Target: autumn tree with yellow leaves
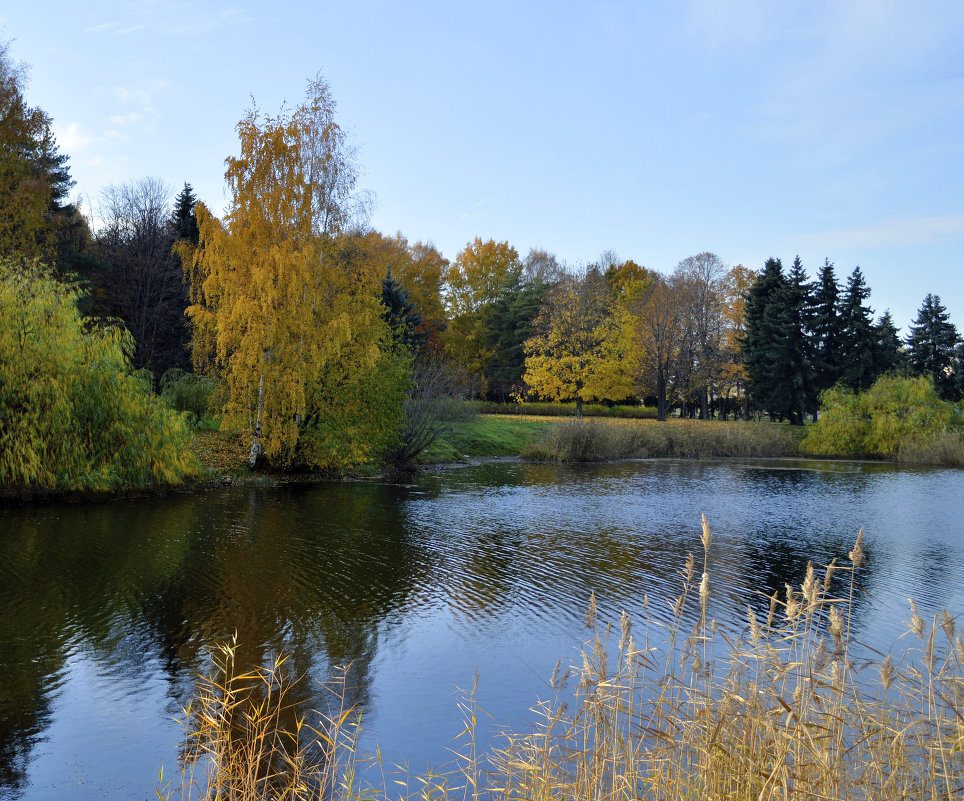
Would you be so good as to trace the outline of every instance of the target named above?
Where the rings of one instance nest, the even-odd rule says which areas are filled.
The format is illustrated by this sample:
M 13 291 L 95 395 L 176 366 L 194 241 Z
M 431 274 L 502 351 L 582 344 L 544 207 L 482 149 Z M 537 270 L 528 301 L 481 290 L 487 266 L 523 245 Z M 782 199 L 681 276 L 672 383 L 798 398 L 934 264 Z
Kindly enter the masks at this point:
M 581 416 L 583 402 L 603 400 L 619 401 L 634 395 L 634 387 L 628 359 L 632 345 L 627 324 L 618 305 L 614 304 L 607 278 L 595 267 L 590 267 L 583 276 L 568 275 L 550 289 L 534 324 L 535 333 L 527 342 L 524 380 L 531 392 L 542 398 L 562 402 L 575 401 L 577 416 Z
M 744 311 L 746 294 L 756 278 L 756 272 L 740 264 L 728 269 L 725 279 L 723 362 L 721 376 L 721 385 L 724 396 L 724 414 L 730 400 L 741 404 L 743 417 L 747 416 L 747 388 L 748 375 L 742 356 L 740 344 L 745 335 Z
M 41 258 L 53 265 L 64 250 L 69 250 L 71 227 L 78 217 L 76 209 L 66 201 L 68 192 L 74 184 L 67 169 L 67 156 L 60 153 L 53 133 L 52 120 L 44 110 L 28 105 L 24 93 L 26 85 L 26 68 L 14 61 L 9 42 L 0 41 L 0 257 L 17 258 Z
M 391 271 L 392 276 L 405 288 L 422 319 L 418 334 L 424 334 L 433 349 L 441 347 L 440 336 L 446 325 L 446 315 L 442 298 L 443 281 L 450 266 L 449 262 L 433 244 L 419 241 L 411 244 L 401 232 L 389 237 L 375 230 L 352 232 L 338 239 L 339 257 L 346 262 L 354 261 L 383 278 Z
M 521 276 L 523 268 L 517 250 L 506 242 L 485 241 L 477 237 L 460 252 L 446 274 L 446 304 L 450 322 L 446 340 L 448 350 L 452 357 L 464 365 L 475 375 L 482 376 L 485 364 L 492 355 L 492 346 L 487 340 L 487 322 L 494 304 L 507 284 Z
M 373 460 L 392 443 L 402 422 L 402 402 L 409 378 L 406 356 L 393 349 L 379 302 L 381 274 L 369 262 L 339 258 L 338 238 L 361 214 L 354 155 L 335 119 L 335 104 L 327 82 L 319 76 L 309 82 L 304 102 L 289 113 L 264 115 L 254 106 L 239 123 L 240 155 L 227 159 L 226 179 L 233 197 L 223 222 L 201 204 L 196 207 L 201 239 L 190 272 L 197 283 L 189 312 L 199 341 L 214 344 L 215 366 L 225 390 L 225 424 L 246 427 L 251 437 L 249 463 L 253 465 L 263 456 L 278 466 L 297 462 L 321 469 L 342 469 Z

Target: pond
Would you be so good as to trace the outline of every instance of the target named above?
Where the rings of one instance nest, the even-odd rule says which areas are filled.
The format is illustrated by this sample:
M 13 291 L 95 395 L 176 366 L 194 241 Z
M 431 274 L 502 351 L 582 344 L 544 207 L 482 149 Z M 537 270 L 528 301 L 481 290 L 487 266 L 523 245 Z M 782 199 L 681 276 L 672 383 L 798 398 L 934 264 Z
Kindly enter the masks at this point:
M 468 688 L 479 669 L 478 703 L 492 716 L 482 738 L 501 728 L 526 729 L 531 705 L 550 696 L 549 678 L 557 659 L 572 660 L 587 635 L 582 618 L 594 592 L 601 619 L 617 621 L 621 610 L 637 613 L 647 595 L 654 615 L 668 617 L 687 551 L 700 555 L 700 512 L 712 525 L 713 615 L 740 629 L 747 604 L 803 578 L 807 564 L 846 558 L 859 528 L 865 529 L 868 556 L 854 617 L 858 639 L 885 651 L 904 630 L 910 596 L 925 614 L 964 610 L 964 472 L 883 465 L 769 460 L 692 462 L 642 461 L 589 466 L 489 463 L 424 474 L 411 486 L 356 482 L 288 488 L 238 488 L 82 505 L 52 505 L 4 510 L 0 530 L 0 798 L 153 798 L 159 767 L 169 776 L 177 772 L 178 715 L 214 645 L 237 634 L 239 662 L 258 664 L 283 652 L 306 678 L 301 691 L 311 703 L 323 704 L 322 682 L 338 664 L 351 663 L 349 698 L 366 709 L 366 747 L 379 742 L 386 763 L 407 763 L 415 772 L 450 760 L 449 748 L 461 727 L 457 687 Z

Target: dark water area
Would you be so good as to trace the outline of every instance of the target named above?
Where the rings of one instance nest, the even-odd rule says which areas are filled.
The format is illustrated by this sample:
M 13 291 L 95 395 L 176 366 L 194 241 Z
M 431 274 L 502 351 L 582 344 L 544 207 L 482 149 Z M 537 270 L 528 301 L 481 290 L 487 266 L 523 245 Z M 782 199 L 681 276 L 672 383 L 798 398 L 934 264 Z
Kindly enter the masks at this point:
M 557 659 L 573 660 L 587 635 L 582 618 L 594 592 L 602 619 L 617 621 L 620 611 L 638 612 L 646 595 L 653 614 L 668 619 L 687 551 L 700 555 L 700 512 L 712 525 L 713 615 L 740 631 L 747 602 L 765 607 L 761 596 L 802 580 L 808 560 L 845 559 L 860 528 L 865 529 L 867 557 L 854 619 L 858 639 L 885 652 L 905 629 L 908 596 L 916 600 L 925 618 L 945 607 L 955 614 L 964 611 L 964 472 L 870 464 L 811 462 L 687 462 L 658 461 L 586 466 L 492 463 L 426 474 L 410 487 L 359 482 L 292 488 L 242 488 L 86 505 L 53 505 L 2 510 L 0 521 L 0 799 L 152 798 L 160 766 L 168 778 L 177 772 L 178 716 L 214 646 L 237 634 L 239 664 L 262 664 L 285 652 L 305 679 L 301 696 L 315 707 L 325 704 L 324 682 L 337 665 L 351 662 L 349 700 L 366 708 L 365 746 L 380 745 L 385 763 L 409 763 L 414 772 L 449 760 L 452 741 L 461 728 L 457 687 L 469 687 L 478 668 L 478 703 L 494 717 L 486 730 L 527 728 L 529 706 L 550 695 L 548 680 Z

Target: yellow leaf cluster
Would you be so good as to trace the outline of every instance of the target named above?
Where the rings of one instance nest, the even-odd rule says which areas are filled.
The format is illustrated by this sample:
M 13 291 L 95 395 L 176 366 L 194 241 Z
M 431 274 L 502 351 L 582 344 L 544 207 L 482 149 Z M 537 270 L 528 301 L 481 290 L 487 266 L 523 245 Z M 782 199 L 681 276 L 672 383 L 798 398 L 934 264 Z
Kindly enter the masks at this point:
M 446 278 L 447 291 L 446 304 L 450 322 L 446 343 L 449 353 L 473 373 L 481 374 L 484 365 L 492 355 L 493 349 L 486 339 L 486 319 L 501 290 L 513 276 L 521 275 L 522 267 L 517 251 L 506 242 L 485 241 L 477 237 L 460 252 L 448 271 Z
M 582 278 L 570 276 L 561 282 L 550 292 L 536 322 L 537 333 L 527 341 L 524 380 L 532 392 L 543 398 L 560 401 L 621 400 L 631 396 L 634 391 L 631 369 L 632 359 L 631 323 L 618 305 L 612 303 L 608 286 L 600 274 L 591 272 Z

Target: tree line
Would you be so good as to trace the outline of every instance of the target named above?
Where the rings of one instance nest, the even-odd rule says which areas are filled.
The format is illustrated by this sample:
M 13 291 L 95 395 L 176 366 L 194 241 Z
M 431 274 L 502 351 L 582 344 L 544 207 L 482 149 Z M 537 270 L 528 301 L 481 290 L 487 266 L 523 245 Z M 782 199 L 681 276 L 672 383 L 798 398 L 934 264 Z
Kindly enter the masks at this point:
M 433 245 L 373 231 L 367 224 L 368 197 L 358 190 L 356 156 L 336 119 L 334 96 L 322 76 L 309 81 L 303 104 L 270 116 L 252 107 L 238 124 L 239 154 L 225 160 L 230 200 L 224 217 L 216 216 L 185 183 L 179 194 L 150 177 L 104 190 L 95 226 L 66 198 L 72 183 L 44 112 L 29 107 L 23 99 L 23 72 L 13 67 L 7 45 L 0 48 L 0 252 L 9 282 L 33 260 L 53 267 L 52 279 L 84 288 L 73 296 L 87 327 L 122 327 L 126 338 L 117 339 L 130 371 L 157 390 L 169 375 L 204 376 L 216 411 L 251 436 L 250 461 L 338 470 L 380 458 L 406 464 L 438 431 L 435 421 L 452 398 L 463 394 L 503 401 L 535 399 L 556 401 L 653 404 L 661 421 L 673 412 L 705 418 L 762 414 L 798 423 L 818 409 L 820 393 L 834 386 L 863 391 L 880 375 L 899 370 L 928 376 L 945 399 L 961 396 L 964 354 L 958 334 L 938 296 L 928 295 L 904 342 L 888 312 L 874 321 L 864 276 L 857 267 L 841 287 L 828 260 L 811 282 L 798 258 L 786 272 L 778 259 L 769 259 L 758 273 L 741 265 L 729 267 L 709 251 L 684 259 L 667 275 L 605 251 L 595 263 L 574 270 L 543 249 L 522 256 L 508 243 L 474 238 L 450 262 Z

